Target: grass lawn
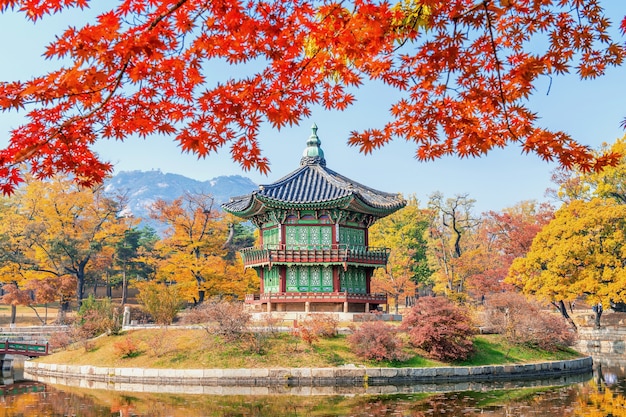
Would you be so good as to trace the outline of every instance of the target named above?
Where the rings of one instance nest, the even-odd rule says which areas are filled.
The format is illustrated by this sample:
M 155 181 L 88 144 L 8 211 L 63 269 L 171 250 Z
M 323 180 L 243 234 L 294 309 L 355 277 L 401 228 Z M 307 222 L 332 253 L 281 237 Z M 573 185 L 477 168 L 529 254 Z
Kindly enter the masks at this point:
M 81 345 L 76 345 L 52 355 L 37 359 L 37 361 L 49 363 L 111 367 L 171 368 L 175 369 L 220 368 L 270 368 L 293 367 L 333 367 L 351 364 L 368 367 L 427 367 L 453 365 L 476 366 L 490 364 L 521 363 L 568 359 L 581 356 L 571 349 L 552 353 L 534 349 L 514 347 L 507 344 L 498 335 L 483 335 L 475 338 L 476 353 L 468 360 L 460 363 L 448 364 L 430 360 L 420 356 L 418 351 L 409 349 L 410 359 L 402 362 L 379 362 L 362 360 L 353 353 L 344 336 L 319 340 L 309 345 L 287 333 L 277 333 L 262 339 L 249 338 L 233 342 L 226 342 L 217 336 L 209 336 L 204 330 L 172 329 L 146 329 L 129 331 L 120 335 L 99 337 Z M 130 350 L 132 354 L 122 357 Z

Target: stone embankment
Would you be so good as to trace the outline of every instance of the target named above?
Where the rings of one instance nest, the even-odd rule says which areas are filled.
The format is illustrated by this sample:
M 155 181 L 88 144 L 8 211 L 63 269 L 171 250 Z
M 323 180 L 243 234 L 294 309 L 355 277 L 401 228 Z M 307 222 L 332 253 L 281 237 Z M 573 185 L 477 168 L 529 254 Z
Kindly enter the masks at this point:
M 616 364 L 623 366 L 626 360 L 626 325 L 610 325 L 599 328 L 587 327 L 579 327 L 578 332 L 578 340 L 575 349 L 580 352 L 600 359 L 603 364 L 611 366 Z
M 39 363 L 27 361 L 24 365 L 25 378 L 50 383 L 79 386 L 87 388 L 100 388 L 133 391 L 141 390 L 152 391 L 156 388 L 159 392 L 199 392 L 203 393 L 228 390 L 228 387 L 248 387 L 246 392 L 270 391 L 274 387 L 297 387 L 299 390 L 326 387 L 417 385 L 438 385 L 453 384 L 456 388 L 469 387 L 473 383 L 530 380 L 534 379 L 542 380 L 587 374 L 592 372 L 593 362 L 591 356 L 579 359 L 530 364 L 498 365 L 471 367 L 409 368 L 359 368 L 355 367 L 319 368 L 239 369 L 190 369 L 184 370 L 144 368 L 112 368 L 89 366 L 77 366 Z

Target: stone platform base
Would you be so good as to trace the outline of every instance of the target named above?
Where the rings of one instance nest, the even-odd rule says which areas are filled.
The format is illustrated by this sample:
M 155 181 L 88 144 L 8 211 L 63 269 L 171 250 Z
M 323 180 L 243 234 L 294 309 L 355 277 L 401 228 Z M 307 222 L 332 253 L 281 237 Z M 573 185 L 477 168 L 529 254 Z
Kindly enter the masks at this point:
M 257 312 L 251 313 L 253 320 L 261 322 L 269 317 L 276 319 L 280 319 L 287 322 L 299 322 L 304 321 L 309 317 L 316 315 L 326 315 L 331 316 L 340 322 L 355 322 L 378 321 L 402 321 L 402 315 L 379 313 L 356 313 L 326 312 L 323 313 L 313 312 L 306 313 L 302 312 L 274 312 L 270 313 L 261 313 Z

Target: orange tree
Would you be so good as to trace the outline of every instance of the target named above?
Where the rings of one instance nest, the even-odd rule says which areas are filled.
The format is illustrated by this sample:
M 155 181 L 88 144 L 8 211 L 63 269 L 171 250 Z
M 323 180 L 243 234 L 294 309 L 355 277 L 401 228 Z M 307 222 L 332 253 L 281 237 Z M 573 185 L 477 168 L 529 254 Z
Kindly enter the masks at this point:
M 506 208 L 499 212 L 491 211 L 483 213 L 481 225 L 478 232 L 478 238 L 484 253 L 489 261 L 481 271 L 470 278 L 468 284 L 473 291 L 483 295 L 493 292 L 500 292 L 509 285 L 503 282 L 514 259 L 525 256 L 529 250 L 536 234 L 553 218 L 554 208 L 546 203 L 539 204 L 534 201 L 522 201 L 512 207 Z
M 310 115 L 314 106 L 343 110 L 354 102 L 353 89 L 365 86 L 369 80 L 381 82 L 398 92 L 399 100 L 390 107 L 390 120 L 382 127 L 353 133 L 347 142 L 366 154 L 399 137 L 415 143 L 417 159 L 426 160 L 449 154 L 472 157 L 512 143 L 547 160 L 555 160 L 565 167 L 579 166 L 585 171 L 616 163 L 618 155 L 610 153 L 596 155 L 565 132 L 542 128 L 528 100 L 541 77 L 555 77 L 574 69 L 583 80 L 601 76 L 608 67 L 623 65 L 624 47 L 612 37 L 610 24 L 598 0 L 396 0 L 392 1 L 356 0 L 348 4 L 337 0 L 262 0 L 209 2 L 198 0 L 123 0 L 113 3 L 90 22 L 65 30 L 48 45 L 44 58 L 61 62 L 57 68 L 28 80 L 0 82 L 0 110 L 26 111 L 25 124 L 11 131 L 8 145 L 0 151 L 0 185 L 4 193 L 11 193 L 22 179 L 21 162 L 39 177 L 47 177 L 59 171 L 71 172 L 78 183 L 90 185 L 101 181 L 113 166 L 99 158 L 91 146 L 101 139 L 123 140 L 129 136 L 171 135 L 184 150 L 204 157 L 228 144 L 232 157 L 244 168 L 268 172 L 269 166 L 258 145 L 258 131 L 263 122 L 277 128 L 297 123 Z M 87 8 L 90 0 L 0 0 L 0 11 L 19 13 L 35 23 L 47 14 L 61 14 L 69 8 Z M 218 79 L 204 71 L 213 61 L 247 67 L 242 76 L 231 70 Z
M 434 288 L 435 292 L 442 292 L 463 299 L 467 291 L 466 285 L 468 279 L 482 269 L 481 260 L 485 258 L 483 249 L 475 237 L 481 220 L 472 213 L 474 201 L 466 195 L 457 195 L 452 198 L 445 198 L 441 193 L 437 192 L 430 197 L 428 205 L 429 209 L 428 254 L 434 272 L 433 276 Z
M 151 215 L 155 219 L 164 223 L 168 226 L 164 236 L 155 247 L 160 257 L 157 269 L 157 279 L 168 282 L 177 282 L 184 297 L 196 304 L 202 303 L 206 296 L 242 296 L 254 288 L 254 271 L 244 271 L 240 258 L 230 256 L 229 242 L 235 239 L 230 236 L 231 217 L 223 218 L 221 213 L 214 208 L 214 198 L 209 195 L 188 193 L 170 203 L 160 200 L 153 205 Z

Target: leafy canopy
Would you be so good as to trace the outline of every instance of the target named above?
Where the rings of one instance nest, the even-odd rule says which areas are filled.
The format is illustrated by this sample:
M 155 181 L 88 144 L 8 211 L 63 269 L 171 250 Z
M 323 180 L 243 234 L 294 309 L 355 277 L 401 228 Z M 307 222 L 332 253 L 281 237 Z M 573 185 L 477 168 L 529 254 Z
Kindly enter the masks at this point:
M 354 102 L 353 90 L 374 79 L 399 91 L 400 99 L 390 107 L 390 120 L 382 127 L 352 133 L 347 142 L 367 154 L 397 138 L 415 142 L 417 160 L 428 160 L 451 154 L 464 157 L 480 155 L 515 142 L 524 150 L 568 168 L 578 166 L 586 172 L 616 163 L 618 155 L 611 153 L 597 155 L 564 132 L 543 129 L 527 101 L 540 77 L 561 75 L 573 70 L 583 79 L 601 76 L 608 67 L 623 65 L 624 47 L 610 37 L 610 24 L 597 0 L 517 0 L 513 1 L 427 0 L 356 0 L 348 3 L 331 0 L 255 0 L 239 1 L 161 0 L 121 0 L 83 26 L 69 27 L 48 45 L 44 58 L 60 61 L 61 67 L 28 80 L 0 82 L 0 110 L 26 111 L 26 122 L 11 132 L 8 146 L 0 151 L 0 188 L 10 194 L 22 179 L 21 164 L 26 161 L 31 172 L 42 178 L 58 172 L 72 173 L 83 186 L 100 182 L 113 167 L 93 152 L 92 145 L 102 139 L 123 140 L 129 136 L 172 135 L 183 151 L 203 157 L 227 145 L 233 159 L 245 169 L 269 170 L 269 164 L 258 146 L 259 127 L 265 123 L 277 128 L 298 123 L 310 115 L 314 105 L 341 111 Z M 33 22 L 71 8 L 88 8 L 89 0 L 0 0 L 0 12 L 17 11 Z M 209 65 L 216 62 L 247 66 L 245 73 L 208 74 Z
M 530 249 L 526 255 L 513 261 L 507 280 L 527 294 L 533 294 L 542 299 L 553 302 L 561 300 L 572 301 L 581 296 L 586 296 L 591 303 L 601 302 L 608 306 L 611 301 L 618 302 L 626 302 L 626 206 L 609 199 L 594 198 L 590 201 L 575 200 L 559 209 L 555 214 L 555 218 L 538 233 L 533 241 Z

